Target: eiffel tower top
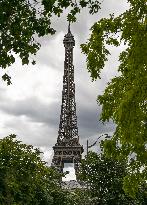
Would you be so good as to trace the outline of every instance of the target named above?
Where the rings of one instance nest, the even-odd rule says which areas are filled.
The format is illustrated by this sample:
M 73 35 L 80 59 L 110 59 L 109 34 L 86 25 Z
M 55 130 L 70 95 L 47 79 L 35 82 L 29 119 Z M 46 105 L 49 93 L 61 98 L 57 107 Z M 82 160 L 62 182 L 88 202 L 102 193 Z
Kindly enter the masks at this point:
M 70 21 L 69 23 L 68 28 L 68 32 L 64 37 L 64 41 L 63 39 L 64 46 L 70 48 L 70 47 L 74 47 L 75 46 L 75 42 L 74 37 L 71 32 L 70 27 Z

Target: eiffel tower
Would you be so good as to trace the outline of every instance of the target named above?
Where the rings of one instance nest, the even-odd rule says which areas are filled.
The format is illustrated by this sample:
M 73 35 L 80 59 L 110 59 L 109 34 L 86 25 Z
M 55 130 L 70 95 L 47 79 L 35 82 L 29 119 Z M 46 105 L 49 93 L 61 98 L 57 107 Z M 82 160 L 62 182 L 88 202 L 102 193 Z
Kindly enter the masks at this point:
M 78 172 L 79 164 L 80 163 L 83 151 L 83 146 L 80 145 L 79 140 L 77 122 L 76 110 L 75 95 L 74 71 L 73 60 L 73 47 L 75 46 L 75 42 L 74 37 L 71 32 L 70 29 L 70 24 L 69 22 L 68 31 L 68 32 L 64 37 L 63 43 L 65 48 L 65 53 L 64 70 L 63 83 L 62 100 L 61 111 L 59 128 L 57 142 L 54 147 L 53 145 L 54 155 L 52 161 L 52 166 L 55 166 L 62 174 L 64 166 L 64 163 L 74 163 L 75 172 L 77 177 Z

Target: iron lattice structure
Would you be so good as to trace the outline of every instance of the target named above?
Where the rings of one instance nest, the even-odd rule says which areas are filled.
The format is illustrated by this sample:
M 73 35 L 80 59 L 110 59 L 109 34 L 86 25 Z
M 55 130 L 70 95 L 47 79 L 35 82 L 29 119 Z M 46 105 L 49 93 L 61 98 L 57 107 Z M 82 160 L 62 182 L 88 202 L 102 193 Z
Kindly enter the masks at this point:
M 76 174 L 78 173 L 78 169 L 82 154 L 84 150 L 83 151 L 83 146 L 79 145 L 79 140 L 77 122 L 76 110 L 75 95 L 74 71 L 73 60 L 73 47 L 75 46 L 75 42 L 74 37 L 71 33 L 70 28 L 70 23 L 68 27 L 68 32 L 64 37 L 63 43 L 65 48 L 65 53 L 64 70 L 63 83 L 62 100 L 61 111 L 59 128 L 57 142 L 53 148 L 54 152 L 53 160 L 52 161 L 52 165 L 59 169 L 60 172 L 63 172 L 64 164 L 65 163 L 74 163 L 75 170 Z

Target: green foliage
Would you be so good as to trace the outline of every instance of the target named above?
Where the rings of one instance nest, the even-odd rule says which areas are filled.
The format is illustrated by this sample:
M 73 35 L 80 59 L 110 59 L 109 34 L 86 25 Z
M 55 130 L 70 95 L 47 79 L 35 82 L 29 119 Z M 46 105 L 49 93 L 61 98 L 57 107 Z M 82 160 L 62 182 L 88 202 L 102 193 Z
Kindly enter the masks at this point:
M 125 177 L 127 172 L 126 166 L 127 168 L 127 166 L 125 162 L 120 162 L 113 159 L 109 159 L 104 156 L 103 154 L 99 155 L 98 154 L 93 152 L 89 152 L 88 157 L 86 157 L 83 161 L 82 159 L 80 178 L 87 183 L 88 183 L 89 190 L 88 191 L 91 198 L 92 204 L 96 204 L 95 205 L 99 204 L 103 205 L 103 204 L 107 205 L 108 204 L 118 204 L 129 205 L 135 204 L 136 200 L 132 199 L 126 195 L 123 189 L 123 177 Z
M 80 12 L 82 8 L 87 6 L 91 14 L 97 12 L 100 7 L 99 1 L 89 0 L 90 1 L 82 0 L 78 1 L 78 3 L 72 1 L 66 0 L 32 0 L 2 0 L 0 3 L 0 39 L 1 37 L 0 44 L 0 66 L 3 70 L 15 62 L 16 54 L 21 58 L 23 64 L 29 64 L 30 60 L 30 56 L 34 56 L 40 47 L 37 38 L 49 34 L 54 35 L 55 31 L 51 26 L 51 19 L 52 15 L 60 16 L 64 9 L 69 7 L 70 11 L 68 15 L 68 21 L 72 21 L 72 22 L 76 21 L 76 14 Z M 1 77 L 7 82 L 8 86 L 11 82 L 11 79 L 9 75 L 5 74 Z M 32 64 L 34 65 L 34 60 L 32 60 Z
M 68 14 L 67 19 L 72 22 L 76 21 L 76 14 L 79 13 L 80 13 L 81 9 L 85 8 L 83 7 L 88 7 L 89 9 L 89 13 L 93 14 L 97 12 L 100 8 L 100 1 L 90 0 L 81 0 L 77 1 L 67 0 L 42 0 L 42 4 L 43 4 L 47 13 L 50 12 L 58 16 L 59 18 L 64 9 L 65 9 L 69 7 L 70 8 L 70 12 Z
M 11 82 L 11 77 L 5 73 L 2 77 L 3 80 L 7 82 L 7 85 L 13 84 Z
M 81 191 L 83 190 L 78 190 L 79 189 L 75 190 L 71 190 L 73 191 L 67 190 L 63 190 L 55 196 L 54 197 L 55 201 L 54 199 L 54 205 L 81 205 L 85 204 L 86 198 L 84 194 L 85 193 Z
M 24 144 L 17 140 L 15 135 L 11 135 L 0 140 L 0 204 L 3 205 L 21 205 L 25 204 L 30 205 L 46 205 L 50 204 L 51 205 L 57 203 L 53 203 L 58 199 L 58 197 L 54 198 L 55 194 L 57 197 L 61 191 L 59 184 L 59 180 L 61 176 L 53 169 L 46 166 L 45 162 L 40 159 L 40 152 L 38 149 L 34 149 L 33 146 L 28 145 Z
M 124 159 L 128 160 L 129 168 L 129 173 L 127 177 L 125 177 L 124 184 L 124 189 L 132 196 L 134 196 L 140 186 L 140 184 L 147 180 L 147 29 L 146 31 L 147 25 L 147 7 L 146 0 L 128 0 L 130 8 L 118 17 L 114 17 L 114 15 L 110 15 L 110 18 L 106 19 L 102 19 L 94 24 L 91 29 L 92 33 L 90 38 L 86 44 L 81 45 L 83 54 L 84 52 L 87 56 L 87 66 L 88 70 L 91 74 L 92 79 L 95 80 L 100 77 L 100 72 L 104 67 L 107 58 L 110 53 L 108 45 L 119 46 L 122 44 L 126 44 L 126 49 L 120 53 L 119 59 L 120 63 L 118 70 L 121 74 L 117 77 L 114 77 L 108 85 L 104 92 L 104 94 L 98 97 L 98 102 L 102 107 L 101 120 L 104 122 L 112 119 L 116 125 L 116 129 L 112 139 L 104 143 L 105 149 L 105 154 L 110 157 L 113 157 L 119 160 Z M 130 182 L 132 186 L 128 186 Z

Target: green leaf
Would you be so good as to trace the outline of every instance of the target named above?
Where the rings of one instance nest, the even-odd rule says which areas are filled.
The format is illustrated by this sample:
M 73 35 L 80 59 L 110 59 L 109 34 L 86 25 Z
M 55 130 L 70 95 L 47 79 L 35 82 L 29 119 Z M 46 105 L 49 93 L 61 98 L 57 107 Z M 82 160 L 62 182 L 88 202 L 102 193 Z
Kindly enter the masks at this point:
M 3 80 L 7 82 L 7 86 L 8 85 L 12 84 L 11 79 L 11 77 L 5 73 L 2 77 Z

